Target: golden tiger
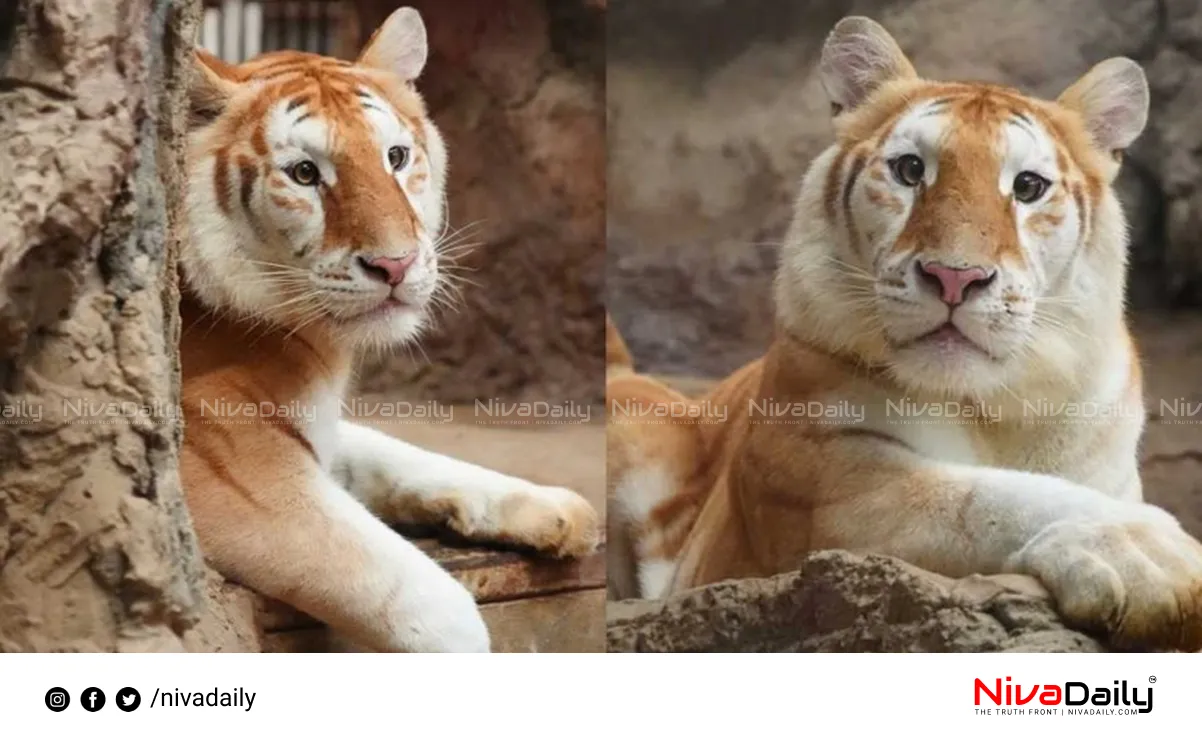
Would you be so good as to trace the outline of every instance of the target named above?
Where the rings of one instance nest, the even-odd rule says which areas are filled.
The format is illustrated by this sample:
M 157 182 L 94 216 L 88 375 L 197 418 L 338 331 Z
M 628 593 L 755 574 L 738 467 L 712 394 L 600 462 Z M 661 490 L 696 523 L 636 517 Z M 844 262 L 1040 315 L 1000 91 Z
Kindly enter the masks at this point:
M 1128 228 L 1112 185 L 1126 149 L 1145 127 L 1150 96 L 1142 69 L 1128 58 L 1102 61 L 1052 102 L 1004 86 L 922 80 L 890 35 L 871 19 L 852 17 L 837 24 L 824 45 L 818 73 L 832 104 L 835 143 L 814 160 L 802 182 L 775 281 L 776 333 L 767 355 L 731 375 L 702 400 L 689 400 L 648 377 L 620 371 L 608 380 L 611 521 L 629 551 L 611 563 L 611 579 L 648 598 L 732 577 L 767 575 L 792 569 L 809 550 L 836 548 L 882 552 L 945 575 L 1015 572 L 1037 577 L 1049 590 L 1067 622 L 1105 636 L 1116 648 L 1202 649 L 1202 547 L 1167 512 L 1142 502 L 1136 449 L 1144 422 L 1139 361 L 1123 317 Z
M 428 57 L 425 28 L 417 11 L 405 8 L 392 13 L 353 63 L 297 52 L 273 52 L 235 67 L 199 52 L 190 96 L 194 125 L 189 134 L 187 185 L 188 241 L 182 252 L 182 403 L 186 425 L 180 468 L 188 506 L 205 558 L 225 575 L 316 617 L 359 646 L 392 651 L 489 651 L 489 634 L 469 592 L 426 555 L 387 526 L 384 521 L 445 525 L 470 538 L 526 545 L 563 557 L 593 551 L 598 539 L 597 515 L 582 497 L 566 489 L 538 485 L 411 446 L 376 431 L 340 419 L 341 402 L 358 348 L 413 342 L 446 278 L 439 273 L 448 154 L 414 84 Z

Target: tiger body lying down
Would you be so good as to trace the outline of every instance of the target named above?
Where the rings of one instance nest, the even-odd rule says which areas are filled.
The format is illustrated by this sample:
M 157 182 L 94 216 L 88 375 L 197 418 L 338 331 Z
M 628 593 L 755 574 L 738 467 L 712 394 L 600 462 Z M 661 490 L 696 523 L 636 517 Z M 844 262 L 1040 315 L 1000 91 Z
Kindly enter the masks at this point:
M 585 555 L 597 544 L 597 514 L 581 496 L 566 489 L 538 485 L 421 449 L 341 418 L 341 409 L 357 349 L 413 342 L 447 277 L 439 272 L 446 165 L 446 149 L 413 84 L 426 60 L 426 34 L 418 12 L 401 8 L 386 21 L 354 64 L 297 52 L 275 52 L 234 67 L 200 52 L 190 93 L 194 119 L 188 156 L 188 241 L 183 250 L 184 297 L 181 306 L 182 405 L 187 423 L 180 470 L 190 512 L 205 558 L 225 575 L 311 614 L 360 647 L 402 651 L 488 651 L 489 635 L 469 591 L 384 522 L 445 525 L 470 538 L 526 545 L 560 556 Z
M 611 362 L 609 446 L 612 543 L 630 545 L 625 556 L 611 552 L 611 581 L 625 582 L 632 593 L 649 598 L 728 578 L 772 574 L 795 568 L 808 550 L 838 548 L 886 553 L 948 576 L 1015 571 L 1039 578 L 1072 624 L 1106 635 L 1116 647 L 1202 648 L 1202 548 L 1167 512 L 1142 502 L 1137 449 L 1144 422 L 1139 360 L 1125 324 L 1126 223 L 1112 187 L 1122 154 L 1147 123 L 1148 91 L 1141 68 L 1124 58 L 1100 63 L 1052 103 L 994 85 L 921 80 L 885 29 L 864 18 L 840 21 L 824 46 L 820 72 L 834 112 L 836 142 L 814 161 L 803 180 L 775 281 L 776 337 L 768 353 L 722 382 L 703 400 L 687 400 L 661 383 Z M 621 357 L 620 338 L 611 333 L 612 353 Z

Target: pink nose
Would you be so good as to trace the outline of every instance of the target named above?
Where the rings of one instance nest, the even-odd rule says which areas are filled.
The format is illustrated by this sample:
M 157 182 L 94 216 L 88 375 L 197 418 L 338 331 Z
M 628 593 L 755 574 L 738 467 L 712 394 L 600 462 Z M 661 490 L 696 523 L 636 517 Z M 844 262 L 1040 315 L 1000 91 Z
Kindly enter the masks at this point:
M 939 263 L 919 263 L 920 276 L 925 277 L 932 288 L 938 290 L 942 301 L 952 308 L 961 304 L 968 289 L 974 287 L 982 288 L 989 285 L 996 277 L 996 270 L 988 270 L 981 267 L 955 268 Z
M 412 253 L 398 258 L 383 257 L 373 258 L 358 257 L 360 262 L 366 273 L 370 276 L 386 283 L 390 286 L 395 286 L 403 282 L 409 268 L 415 260 L 417 254 Z

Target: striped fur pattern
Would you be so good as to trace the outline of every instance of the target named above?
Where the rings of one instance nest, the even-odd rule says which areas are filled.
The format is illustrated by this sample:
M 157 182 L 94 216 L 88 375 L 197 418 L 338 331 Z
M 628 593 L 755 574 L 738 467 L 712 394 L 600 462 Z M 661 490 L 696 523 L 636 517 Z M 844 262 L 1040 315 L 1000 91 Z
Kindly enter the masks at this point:
M 837 25 L 824 46 L 820 72 L 832 105 L 836 142 L 813 162 L 802 182 L 776 281 L 777 334 L 768 354 L 732 375 L 680 417 L 663 412 L 682 396 L 646 376 L 624 374 L 610 378 L 610 512 L 621 518 L 627 549 L 611 563 L 611 577 L 643 596 L 657 596 L 726 578 L 770 574 L 793 568 L 808 550 L 836 548 L 882 552 L 950 576 L 1017 571 L 1042 580 L 1068 622 L 1105 636 L 1118 647 L 1202 649 L 1202 547 L 1163 510 L 1142 503 L 1136 451 L 1144 420 L 1139 362 L 1123 316 L 1127 228 L 1112 186 L 1123 154 L 1147 122 L 1148 92 L 1141 68 L 1125 58 L 1101 62 L 1053 102 L 997 85 L 923 81 L 884 28 L 865 18 L 847 18 Z
M 188 161 L 189 240 L 183 251 L 182 405 L 186 423 L 180 470 L 192 520 L 206 559 L 226 576 L 317 617 L 358 648 L 393 651 L 489 651 L 489 633 L 468 590 L 386 524 L 405 523 L 447 527 L 468 538 L 531 547 L 562 558 L 587 554 L 598 542 L 597 514 L 580 495 L 564 488 L 539 485 L 408 445 L 378 431 L 339 419 L 357 350 L 414 341 L 447 279 L 438 267 L 443 238 L 446 150 L 413 84 L 427 60 L 425 28 L 416 10 L 400 9 L 388 18 L 354 64 L 297 52 L 276 52 L 234 67 L 199 52 L 191 92 L 193 122 Z

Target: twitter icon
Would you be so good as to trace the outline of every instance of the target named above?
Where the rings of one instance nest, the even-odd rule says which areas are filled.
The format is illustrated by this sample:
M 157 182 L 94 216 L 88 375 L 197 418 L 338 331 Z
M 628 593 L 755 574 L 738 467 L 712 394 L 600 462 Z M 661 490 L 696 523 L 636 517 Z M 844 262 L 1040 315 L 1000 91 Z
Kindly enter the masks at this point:
M 116 704 L 122 711 L 131 712 L 137 709 L 140 705 L 140 694 L 134 687 L 124 687 L 116 694 Z

